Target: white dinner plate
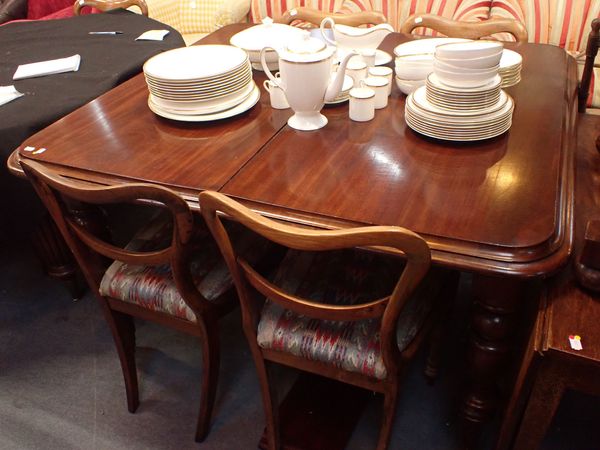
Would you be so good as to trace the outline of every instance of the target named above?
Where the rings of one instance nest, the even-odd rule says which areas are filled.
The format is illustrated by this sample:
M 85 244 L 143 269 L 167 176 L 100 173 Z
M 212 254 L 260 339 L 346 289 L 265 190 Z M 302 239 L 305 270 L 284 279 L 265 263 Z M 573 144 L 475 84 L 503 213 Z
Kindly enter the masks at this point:
M 500 71 L 511 69 L 514 67 L 520 67 L 522 64 L 522 56 L 518 53 L 512 50 L 508 49 L 504 49 L 500 62 Z
M 167 51 L 154 56 L 147 60 L 143 67 L 144 72 L 151 77 L 166 80 L 186 80 L 193 79 L 198 80 L 213 77 L 231 72 L 248 62 L 248 55 L 244 50 L 230 45 L 196 45 Z
M 255 83 L 252 81 L 239 90 L 221 97 L 206 100 L 184 101 L 176 101 L 160 98 L 150 94 L 152 100 L 157 106 L 171 110 L 189 111 L 198 111 L 197 114 L 204 114 L 230 108 L 242 102 L 254 89 Z
M 412 100 L 416 106 L 427 111 L 438 115 L 456 117 L 476 117 L 490 114 L 503 108 L 508 101 L 508 95 L 503 91 L 501 91 L 499 98 L 493 105 L 482 109 L 473 109 L 456 112 L 450 112 L 430 102 L 427 97 L 426 87 L 421 87 L 412 94 Z
M 260 90 L 256 84 L 251 94 L 248 98 L 238 105 L 230 109 L 216 113 L 196 115 L 184 115 L 168 113 L 161 108 L 154 105 L 149 98 L 148 105 L 151 111 L 160 116 L 172 120 L 190 122 L 203 122 L 214 121 L 232 117 L 244 113 L 255 105 L 260 100 Z
M 145 75 L 146 79 L 157 85 L 161 85 L 167 87 L 181 88 L 194 87 L 208 87 L 218 85 L 229 80 L 234 79 L 252 72 L 250 62 L 235 69 L 217 76 L 198 79 L 172 80 L 154 77 L 146 72 Z

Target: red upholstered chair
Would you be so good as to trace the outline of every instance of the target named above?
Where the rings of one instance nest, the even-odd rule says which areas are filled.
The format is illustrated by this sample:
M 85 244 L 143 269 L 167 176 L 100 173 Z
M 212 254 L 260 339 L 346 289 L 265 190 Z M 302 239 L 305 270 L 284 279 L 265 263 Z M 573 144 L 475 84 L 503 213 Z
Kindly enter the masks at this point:
M 415 233 L 396 227 L 367 227 L 333 231 L 311 230 L 283 224 L 264 218 L 225 196 L 214 192 L 202 192 L 199 197 L 203 215 L 221 250 L 233 276 L 242 308 L 244 330 L 253 355 L 260 380 L 267 425 L 268 445 L 270 449 L 279 449 L 278 405 L 274 395 L 274 387 L 268 375 L 270 365 L 275 362 L 384 394 L 384 410 L 377 449 L 385 449 L 389 442 L 401 375 L 421 343 L 436 308 L 436 291 L 442 284 L 432 282 L 429 274 L 426 282 L 420 283 L 429 271 L 430 251 L 426 242 Z M 263 237 L 289 249 L 272 281 L 262 276 L 245 257 L 237 252 L 218 212 L 223 213 Z M 356 247 L 383 246 L 399 250 L 404 257 L 383 256 Z
M 96 295 L 115 341 L 124 377 L 129 411 L 133 413 L 138 408 L 139 400 L 135 352 L 135 318 L 151 321 L 199 337 L 202 353 L 201 402 L 196 431 L 196 441 L 202 441 L 208 433 L 218 380 L 219 356 L 218 319 L 237 305 L 230 275 L 215 243 L 206 227 L 197 225 L 187 204 L 182 198 L 168 189 L 147 184 L 126 184 L 116 187 L 92 187 L 71 181 L 35 162 L 26 160 L 21 163 L 26 174 L 54 220 L 78 262 L 92 292 Z M 104 220 L 92 220 L 104 216 L 98 206 L 124 202 L 131 203 L 141 201 L 163 206 L 161 214 L 143 224 L 128 245 L 123 248 L 114 244 L 108 239 Z M 265 254 L 269 248 L 264 240 L 257 240 L 238 227 L 239 232 L 233 231 L 237 245 L 255 262 Z

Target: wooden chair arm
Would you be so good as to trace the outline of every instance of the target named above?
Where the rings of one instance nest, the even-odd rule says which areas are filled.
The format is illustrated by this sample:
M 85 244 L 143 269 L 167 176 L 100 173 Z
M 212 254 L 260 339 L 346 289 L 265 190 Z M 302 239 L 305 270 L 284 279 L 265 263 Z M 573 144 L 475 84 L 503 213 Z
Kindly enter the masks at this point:
M 594 63 L 600 43 L 600 19 L 597 18 L 592 21 L 591 27 L 591 31 L 589 35 L 586 50 L 586 58 L 578 94 L 578 109 L 581 113 L 585 112 L 587 100 L 593 72 Z
M 416 28 L 423 27 L 433 29 L 449 37 L 459 37 L 471 39 L 477 39 L 497 33 L 506 32 L 510 33 L 516 38 L 517 42 L 527 42 L 528 38 L 528 34 L 524 25 L 517 20 L 500 18 L 494 18 L 479 22 L 473 22 L 457 21 L 431 14 L 414 14 L 407 19 L 403 24 L 400 31 L 409 35 Z
M 305 7 L 298 7 L 287 11 L 279 18 L 274 22 L 288 24 L 296 20 L 300 20 L 312 23 L 318 26 L 324 18 L 329 17 L 333 18 L 336 24 L 341 24 L 351 26 L 358 26 L 366 24 L 371 24 L 375 25 L 388 22 L 386 18 L 381 12 L 373 11 L 365 11 L 356 13 L 344 14 L 338 13 L 334 14 L 320 11 L 316 9 Z
M 132 6 L 138 6 L 143 16 L 148 16 L 148 7 L 145 0 L 76 0 L 73 6 L 73 11 L 75 16 L 81 15 L 80 14 L 81 9 L 87 6 L 103 11 L 122 8 L 122 9 L 126 9 Z

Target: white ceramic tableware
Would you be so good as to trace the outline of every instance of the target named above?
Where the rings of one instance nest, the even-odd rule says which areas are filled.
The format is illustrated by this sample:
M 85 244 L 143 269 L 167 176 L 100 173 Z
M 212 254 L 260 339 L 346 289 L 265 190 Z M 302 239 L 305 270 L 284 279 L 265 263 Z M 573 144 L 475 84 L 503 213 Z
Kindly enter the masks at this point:
M 443 62 L 451 65 L 456 66 L 462 67 L 466 69 L 483 69 L 492 67 L 499 65 L 501 58 L 503 54 L 503 51 L 498 51 L 497 53 L 491 54 L 483 57 L 467 58 L 463 57 L 459 58 L 449 58 L 438 55 L 436 55 L 436 59 Z
M 503 47 L 503 43 L 496 41 L 491 41 L 479 40 L 477 41 L 463 42 L 443 44 L 436 47 L 435 52 L 436 57 L 441 58 L 453 59 L 472 58 L 480 58 L 492 55 L 495 55 L 502 51 Z
M 390 67 L 382 66 L 377 66 L 368 68 L 368 76 L 383 77 L 388 80 L 388 97 L 391 93 L 392 83 L 393 71 Z
M 433 70 L 434 59 L 432 54 L 420 54 L 418 55 L 409 55 L 397 57 L 395 60 L 395 65 L 396 75 L 402 79 L 411 80 L 420 80 L 426 78 Z
M 349 94 L 350 98 L 349 113 L 350 120 L 363 122 L 372 120 L 374 118 L 375 104 L 375 92 L 369 88 L 352 88 Z
M 288 103 L 295 113 L 288 120 L 288 125 L 295 129 L 305 131 L 320 129 L 327 124 L 327 118 L 320 113 L 326 101 L 331 101 L 339 95 L 343 84 L 346 66 L 349 59 L 356 54 L 350 52 L 341 63 L 332 82 L 330 79 L 332 71 L 335 48 L 327 46 L 319 39 L 310 37 L 310 33 L 305 31 L 300 39 L 288 42 L 287 46 L 277 51 L 279 56 L 279 69 L 281 73 L 281 79 L 276 79 L 268 68 L 266 60 L 266 53 L 269 49 L 264 47 L 261 51 L 261 63 L 268 78 L 276 85 L 282 88 Z
M 499 69 L 499 65 L 481 68 L 472 68 L 464 67 L 460 66 L 460 62 L 456 63 L 447 63 L 445 60 L 435 59 L 433 63 L 433 67 L 453 72 L 458 72 L 463 73 L 467 75 L 473 74 L 488 73 L 492 71 L 498 73 Z
M 425 85 L 426 81 L 425 79 L 421 80 L 405 80 L 398 77 L 395 77 L 396 84 L 399 89 L 403 94 L 407 95 L 411 93 L 420 87 Z
M 321 33 L 326 42 L 332 45 L 358 51 L 365 49 L 376 49 L 387 35 L 394 31 L 392 26 L 386 23 L 377 25 L 369 28 L 355 27 L 339 24 L 335 24 L 334 18 L 326 17 L 320 24 Z M 325 30 L 326 24 L 332 28 L 334 39 L 330 39 Z
M 271 107 L 275 109 L 287 109 L 290 107 L 288 103 L 282 88 L 274 84 L 274 83 L 267 79 L 263 81 L 263 86 L 270 96 Z
M 497 69 L 489 70 L 482 70 L 478 72 L 471 73 L 467 73 L 459 71 L 451 71 L 443 69 L 438 66 L 434 66 L 434 72 L 437 76 L 440 82 L 448 86 L 461 87 L 474 87 L 483 86 L 489 83 L 496 77 L 498 73 Z
M 395 56 L 399 56 L 423 54 L 429 54 L 434 55 L 436 46 L 443 44 L 461 42 L 469 42 L 469 39 L 457 38 L 429 38 L 425 39 L 417 39 L 406 42 L 395 47 L 393 52 Z
M 361 81 L 361 86 L 369 88 L 374 91 L 375 95 L 375 109 L 382 109 L 388 106 L 388 80 L 384 77 L 368 77 Z
M 354 86 L 357 87 L 360 85 L 360 81 L 366 78 L 368 69 L 366 63 L 359 59 L 351 59 L 348 63 L 346 68 L 346 72 L 354 81 Z
M 359 56 L 365 64 L 366 64 L 367 68 L 372 67 L 375 65 L 376 50 L 374 49 L 362 49 L 358 51 L 359 55 Z

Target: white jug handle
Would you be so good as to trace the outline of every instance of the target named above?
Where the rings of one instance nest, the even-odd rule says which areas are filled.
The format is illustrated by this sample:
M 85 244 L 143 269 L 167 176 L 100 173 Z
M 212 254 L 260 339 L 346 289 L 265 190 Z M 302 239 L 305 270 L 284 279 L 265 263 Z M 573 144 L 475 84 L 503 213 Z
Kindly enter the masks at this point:
M 276 51 L 274 48 L 270 47 L 265 47 L 261 49 L 260 54 L 260 59 L 263 70 L 267 76 L 272 82 L 276 87 L 282 88 L 282 87 L 279 82 L 280 80 L 276 79 L 271 72 L 268 67 L 266 60 L 266 51 L 269 50 Z
M 326 32 L 325 31 L 325 26 L 326 24 L 330 24 L 332 32 L 333 34 L 335 23 L 332 17 L 327 17 L 322 20 L 322 21 L 320 25 L 320 29 L 322 36 L 326 42 L 330 44 L 330 45 L 337 46 L 337 43 L 333 40 L 328 37 Z

